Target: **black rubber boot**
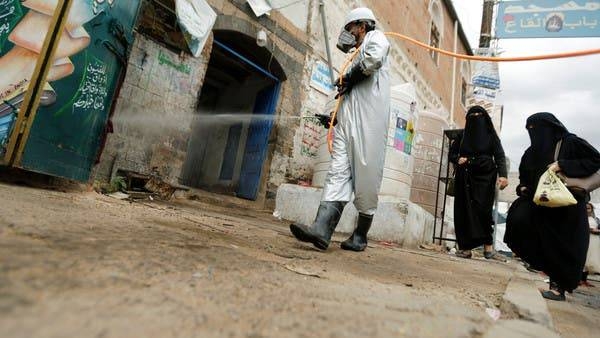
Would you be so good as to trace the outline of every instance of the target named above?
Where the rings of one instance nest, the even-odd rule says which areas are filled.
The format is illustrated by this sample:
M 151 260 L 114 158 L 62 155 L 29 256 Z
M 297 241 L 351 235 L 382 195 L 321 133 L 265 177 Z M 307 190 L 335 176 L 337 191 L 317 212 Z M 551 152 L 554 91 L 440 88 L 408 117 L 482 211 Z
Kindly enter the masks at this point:
M 335 202 L 321 202 L 314 223 L 310 226 L 294 223 L 289 226 L 292 233 L 298 240 L 311 243 L 316 247 L 325 251 L 328 248 L 332 235 L 340 219 L 345 203 L 346 202 L 333 201 Z
M 373 215 L 368 215 L 360 213 L 359 214 L 357 222 L 357 226 L 350 238 L 345 241 L 341 243 L 341 248 L 345 250 L 360 251 L 364 251 L 367 246 L 367 234 L 371 226 L 373 218 Z

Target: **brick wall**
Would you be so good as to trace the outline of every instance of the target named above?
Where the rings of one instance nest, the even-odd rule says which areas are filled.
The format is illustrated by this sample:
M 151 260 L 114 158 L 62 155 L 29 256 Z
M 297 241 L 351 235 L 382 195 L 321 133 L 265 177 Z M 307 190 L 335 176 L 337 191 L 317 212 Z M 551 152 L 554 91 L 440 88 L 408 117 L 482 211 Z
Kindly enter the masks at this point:
M 451 57 L 439 55 L 439 64 L 435 63 L 430 55 L 428 50 L 411 43 L 395 38 L 389 38 L 394 40 L 395 44 L 402 50 L 395 60 L 397 67 L 401 68 L 402 77 L 405 81 L 415 83 L 420 100 L 421 109 L 440 113 L 449 114 L 453 99 L 455 104 L 455 111 L 461 111 L 462 106 L 460 102 L 461 68 L 461 61 L 456 62 L 456 87 L 455 97 L 452 99 L 452 73 L 453 61 Z M 398 1 L 380 1 L 372 0 L 363 2 L 372 8 L 384 26 L 386 31 L 393 31 L 410 37 L 427 44 L 429 40 L 431 17 L 429 10 L 430 0 Z M 440 0 L 439 4 L 443 11 L 443 25 L 440 46 L 443 50 L 453 51 L 454 45 L 454 23 L 447 9 Z M 466 54 L 467 50 L 465 45 L 459 40 L 457 47 L 457 53 Z

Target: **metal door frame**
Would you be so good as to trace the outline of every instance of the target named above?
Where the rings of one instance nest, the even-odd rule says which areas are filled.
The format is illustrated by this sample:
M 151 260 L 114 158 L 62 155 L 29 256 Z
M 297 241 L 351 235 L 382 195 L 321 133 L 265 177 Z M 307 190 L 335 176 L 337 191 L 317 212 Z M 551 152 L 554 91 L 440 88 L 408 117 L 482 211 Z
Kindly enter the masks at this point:
M 267 125 L 268 131 L 265 137 L 264 147 L 260 148 L 259 152 L 262 159 L 258 171 L 257 183 L 255 184 L 256 188 L 248 195 L 244 196 L 240 193 L 242 190 L 241 181 L 238 187 L 237 192 L 240 197 L 252 200 L 256 200 L 258 192 L 260 188 L 260 183 L 262 175 L 262 168 L 264 164 L 268 147 L 268 139 L 272 129 L 272 120 L 266 121 L 259 121 L 252 121 L 249 128 L 250 132 L 252 128 L 252 124 L 257 124 L 264 123 Z M 269 86 L 268 88 L 270 92 L 269 97 L 265 103 L 265 112 L 270 112 L 269 115 L 274 115 L 275 109 L 280 90 L 280 83 L 278 82 Z M 240 179 L 243 175 L 244 171 L 245 158 L 248 151 L 248 141 L 244 150 L 243 160 L 241 166 Z M 247 140 L 252 136 L 249 132 Z M 255 105 L 253 113 L 257 111 Z M 253 185 L 247 184 L 252 187 Z
M 281 83 L 280 79 L 276 77 L 268 71 L 247 58 L 225 44 L 215 39 L 213 43 L 227 52 L 243 61 L 261 74 L 274 81 L 273 88 L 273 94 L 271 99 L 270 108 L 274 115 L 276 109 L 277 101 L 280 95 Z M 262 168 L 258 178 L 257 186 L 258 186 L 257 190 L 260 189 L 260 182 L 262 175 Z M 269 121 L 269 135 L 272 130 L 272 121 Z M 266 147 L 263 156 L 263 164 L 266 157 Z M 267 144 L 268 146 L 268 139 Z

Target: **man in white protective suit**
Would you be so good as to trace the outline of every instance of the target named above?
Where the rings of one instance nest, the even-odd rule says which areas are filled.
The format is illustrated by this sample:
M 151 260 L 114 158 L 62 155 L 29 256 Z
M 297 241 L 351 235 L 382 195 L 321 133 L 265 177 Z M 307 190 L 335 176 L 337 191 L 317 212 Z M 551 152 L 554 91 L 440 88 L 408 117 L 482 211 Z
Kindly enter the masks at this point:
M 351 237 L 341 243 L 341 248 L 346 250 L 363 251 L 367 245 L 367 236 L 377 207 L 384 163 L 389 119 L 390 99 L 390 90 L 388 56 L 390 44 L 383 32 L 375 29 L 375 16 L 369 8 L 355 8 L 347 16 L 336 47 L 346 53 L 355 47 L 359 50 L 347 72 L 342 78 L 337 80 L 338 95 L 342 95 L 343 99 L 335 126 L 332 157 L 316 218 L 313 224 L 309 226 L 294 223 L 290 225 L 291 232 L 298 240 L 311 243 L 318 248 L 324 250 L 328 248 L 331 237 L 340 219 L 344 207 L 354 194 L 354 203 L 359 213 L 356 227 Z M 328 118 L 321 122 L 329 128 Z

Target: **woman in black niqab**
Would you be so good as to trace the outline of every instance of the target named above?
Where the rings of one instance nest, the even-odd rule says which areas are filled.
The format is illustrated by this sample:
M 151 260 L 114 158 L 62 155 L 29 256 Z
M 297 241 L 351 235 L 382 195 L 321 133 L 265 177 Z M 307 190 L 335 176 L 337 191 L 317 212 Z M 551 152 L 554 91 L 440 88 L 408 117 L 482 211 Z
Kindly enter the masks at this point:
M 459 248 L 457 256 L 465 258 L 471 258 L 471 249 L 484 245 L 484 256 L 489 259 L 505 259 L 493 251 L 493 224 L 492 211 L 494 201 L 496 182 L 503 188 L 508 184 L 505 157 L 502 146 L 487 111 L 482 106 L 474 106 L 467 111 L 465 129 L 461 140 L 457 142 L 451 152 L 457 155 L 450 158 L 456 164 L 455 183 L 454 216 L 455 231 Z
M 463 135 L 462 144 L 460 148 L 461 154 L 466 156 L 471 155 L 483 154 L 487 153 L 497 139 L 497 135 L 490 117 L 485 109 L 479 106 L 475 106 L 467 111 L 465 128 Z
M 573 194 L 579 203 L 567 207 L 551 208 L 539 206 L 533 203 L 533 198 L 540 176 L 549 168 L 556 171 L 561 171 L 569 177 L 587 177 L 600 169 L 600 154 L 586 141 L 569 132 L 555 116 L 549 113 L 536 113 L 527 118 L 526 127 L 530 137 L 531 144 L 522 157 L 519 169 L 519 184 L 517 188 L 518 199 L 512 204 L 508 212 L 506 233 L 504 240 L 515 254 L 530 265 L 534 269 L 544 271 L 550 278 L 550 290 L 541 292 L 545 298 L 556 300 L 565 300 L 564 291 L 571 291 L 577 287 L 584 267 L 589 239 L 589 232 L 585 207 L 590 194 L 578 192 Z M 562 140 L 558 161 L 554 159 L 557 142 Z
M 546 166 L 554 161 L 554 153 L 557 142 L 569 133 L 562 123 L 552 114 L 543 112 L 532 115 L 527 119 L 526 126 L 531 142 L 530 150 L 531 154 L 531 160 L 538 162 L 541 166 L 548 167 Z

